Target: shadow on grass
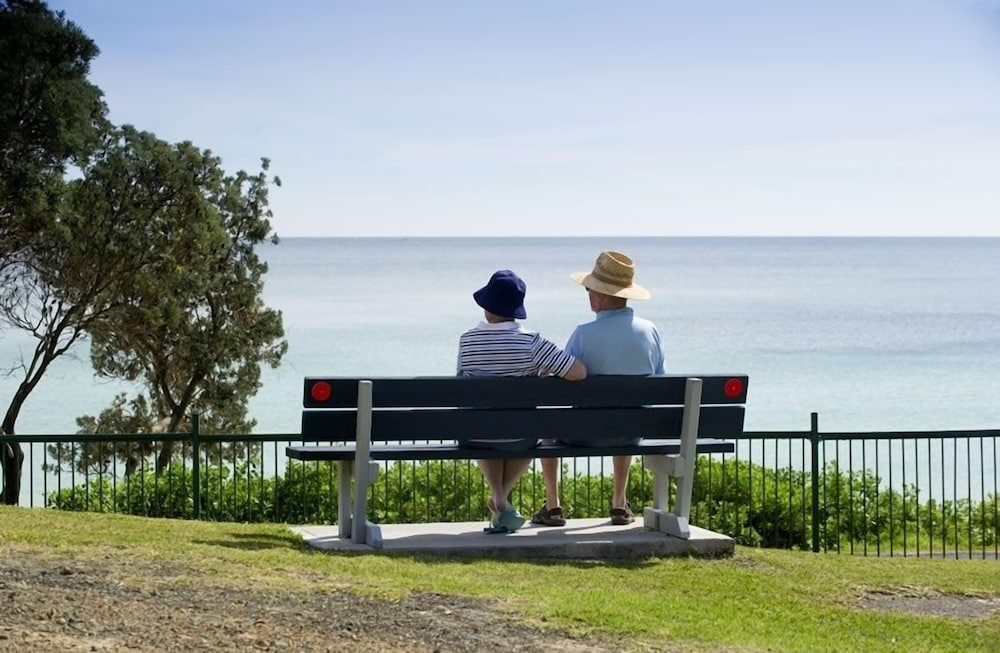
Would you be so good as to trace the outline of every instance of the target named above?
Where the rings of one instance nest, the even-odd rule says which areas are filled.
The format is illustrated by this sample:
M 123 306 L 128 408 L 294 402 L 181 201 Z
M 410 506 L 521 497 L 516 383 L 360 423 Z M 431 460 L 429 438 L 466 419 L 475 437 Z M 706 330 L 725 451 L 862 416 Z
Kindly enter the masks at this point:
M 193 543 L 228 548 L 244 550 L 289 549 L 297 551 L 307 551 L 311 548 L 294 534 L 286 535 L 262 533 L 231 533 L 232 540 L 193 540 Z
M 439 564 L 463 564 L 470 565 L 480 563 L 487 560 L 513 564 L 523 564 L 544 567 L 565 567 L 587 569 L 598 567 L 603 567 L 626 570 L 647 568 L 662 562 L 658 559 L 577 559 L 536 557 L 538 558 L 515 558 L 511 557 L 498 559 L 493 556 L 486 555 L 480 556 L 469 555 L 455 556 L 444 556 L 405 554 L 388 554 L 394 557 L 428 565 Z
M 709 565 L 716 561 L 723 562 L 732 562 L 732 557 L 714 557 L 716 558 L 675 556 L 660 558 L 616 558 L 600 559 L 596 558 L 580 559 L 553 557 L 519 557 L 507 556 L 498 558 L 493 552 L 451 554 L 437 553 L 439 554 L 362 550 L 327 550 L 315 549 L 307 545 L 304 549 L 317 554 L 343 558 L 363 558 L 382 557 L 409 561 L 429 566 L 438 565 L 474 565 L 487 561 L 509 564 L 528 565 L 542 567 L 562 567 L 582 569 L 591 569 L 597 567 L 626 570 L 638 570 L 652 567 L 673 560 L 696 560 L 701 564 Z

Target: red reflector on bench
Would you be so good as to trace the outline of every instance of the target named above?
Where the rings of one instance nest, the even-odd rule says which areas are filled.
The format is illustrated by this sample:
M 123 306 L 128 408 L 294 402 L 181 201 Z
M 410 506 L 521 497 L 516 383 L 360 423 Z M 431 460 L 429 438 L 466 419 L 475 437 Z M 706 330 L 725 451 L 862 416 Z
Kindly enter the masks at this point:
M 323 402 L 329 399 L 332 394 L 332 389 L 329 383 L 321 381 L 313 384 L 310 390 L 310 394 L 313 400 L 319 402 Z
M 724 392 L 727 397 L 737 397 L 741 395 L 744 387 L 742 381 L 736 378 L 730 378 L 724 385 Z

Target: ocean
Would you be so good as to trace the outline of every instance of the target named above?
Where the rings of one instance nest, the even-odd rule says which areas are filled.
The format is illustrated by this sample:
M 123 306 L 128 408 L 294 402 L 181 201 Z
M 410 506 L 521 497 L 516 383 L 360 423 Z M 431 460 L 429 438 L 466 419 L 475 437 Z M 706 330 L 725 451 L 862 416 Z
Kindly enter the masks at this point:
M 668 373 L 748 373 L 747 430 L 806 430 L 813 412 L 818 412 L 821 431 L 875 430 L 992 429 L 1000 427 L 1000 395 L 994 375 L 1000 372 L 1000 239 L 926 238 L 399 238 L 335 239 L 288 238 L 260 249 L 269 264 L 264 301 L 282 311 L 289 348 L 281 368 L 264 371 L 263 386 L 249 406 L 259 433 L 297 433 L 304 375 L 453 375 L 458 335 L 482 318 L 470 295 L 498 268 L 512 268 L 527 282 L 525 326 L 562 345 L 576 324 L 592 319 L 584 290 L 569 279 L 571 272 L 589 270 L 601 249 L 617 249 L 636 259 L 636 280 L 653 293 L 649 301 L 631 302 L 638 314 L 657 323 L 664 335 Z M 126 384 L 94 378 L 85 342 L 53 365 L 27 401 L 16 425 L 25 434 L 74 433 L 78 415 L 99 413 Z M 22 333 L 0 331 L 0 370 L 14 368 L 33 345 Z M 0 374 L 0 399 L 5 408 L 21 376 Z

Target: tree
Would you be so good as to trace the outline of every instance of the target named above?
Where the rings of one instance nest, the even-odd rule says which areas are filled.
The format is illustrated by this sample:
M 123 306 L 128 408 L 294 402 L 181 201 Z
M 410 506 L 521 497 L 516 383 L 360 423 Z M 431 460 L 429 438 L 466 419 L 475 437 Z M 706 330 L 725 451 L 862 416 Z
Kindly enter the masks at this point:
M 253 248 L 270 235 L 267 160 L 258 174 L 225 175 L 218 158 L 186 142 L 172 145 L 127 125 L 108 132 L 101 147 L 82 168 L 82 177 L 71 182 L 57 215 L 19 266 L 14 303 L 3 308 L 17 326 L 34 334 L 39 344 L 4 422 L 11 430 L 19 408 L 52 360 L 86 335 L 92 339 L 92 360 L 98 373 L 144 383 L 150 396 L 117 402 L 97 420 L 80 421 L 81 426 L 119 424 L 135 426 L 162 421 L 164 431 L 175 432 L 196 402 L 206 415 L 206 424 L 221 432 L 248 432 L 254 424 L 246 419 L 246 402 L 260 386 L 260 361 L 277 366 L 286 349 L 280 313 L 265 307 L 260 296 L 266 267 Z M 163 445 L 157 467 L 165 466 L 173 453 L 170 444 Z M 128 451 L 132 466 L 148 451 L 136 445 Z
M 260 363 L 277 366 L 286 350 L 280 313 L 264 306 L 261 296 L 266 266 L 254 249 L 271 235 L 268 189 L 271 182 L 267 175 L 269 163 L 265 158 L 258 174 L 225 175 L 218 158 L 187 143 L 170 146 L 150 141 L 151 135 L 129 134 L 130 139 L 141 137 L 145 146 L 115 153 L 128 155 L 118 158 L 105 157 L 88 171 L 85 205 L 92 210 L 110 196 L 108 189 L 144 170 L 154 169 L 150 182 L 169 178 L 182 196 L 197 198 L 162 206 L 154 221 L 137 228 L 135 235 L 148 247 L 159 242 L 160 257 L 130 278 L 128 293 L 133 300 L 88 327 L 92 340 L 91 358 L 98 374 L 142 382 L 148 394 L 153 416 L 163 422 L 165 432 L 176 432 L 194 406 L 201 412 L 204 427 L 218 433 L 249 433 L 256 423 L 246 417 L 247 401 L 260 388 Z M 173 455 L 173 443 L 165 440 L 158 451 L 157 472 L 166 468 Z M 147 450 L 137 445 L 129 457 L 128 473 Z M 157 163 L 142 156 L 157 152 Z
M 156 270 L 159 274 L 177 276 L 172 270 L 173 261 L 180 262 L 200 235 L 193 229 L 186 235 L 156 228 L 165 212 L 204 211 L 201 183 L 208 170 L 193 171 L 184 167 L 186 152 L 170 148 L 150 135 L 127 127 L 107 132 L 101 148 L 83 168 L 83 178 L 67 183 L 63 197 L 38 233 L 8 261 L 0 303 L 0 313 L 9 325 L 31 334 L 37 343 L 30 359 L 21 363 L 23 375 L 1 423 L 5 433 L 13 434 L 21 407 L 53 361 L 86 337 L 88 331 L 112 320 L 114 316 L 142 310 L 143 293 L 151 292 L 140 285 L 145 271 Z M 7 503 L 18 502 L 21 458 L 15 455 L 4 460 L 4 498 Z M 125 159 L 132 167 L 118 164 Z
M 260 363 L 276 366 L 286 350 L 280 313 L 264 306 L 261 295 L 266 267 L 253 248 L 270 235 L 267 160 L 258 174 L 225 175 L 219 159 L 186 143 L 170 145 L 127 126 L 95 156 L 82 179 L 74 184 L 74 207 L 62 225 L 77 233 L 101 233 L 104 227 L 114 225 L 118 240 L 106 245 L 119 252 L 146 251 L 154 254 L 121 280 L 116 291 L 124 300 L 87 326 L 92 339 L 91 358 L 98 374 L 140 382 L 146 391 L 130 400 L 121 395 L 99 415 L 78 418 L 81 433 L 177 432 L 194 406 L 201 412 L 203 427 L 217 433 L 249 433 L 256 423 L 246 417 L 247 401 L 260 387 Z M 126 461 L 126 475 L 154 450 L 148 442 L 109 446 L 96 440 L 74 449 L 50 450 L 57 462 L 82 471 L 105 472 L 111 455 Z M 166 468 L 174 453 L 172 442 L 164 441 L 158 450 L 157 472 Z M 236 446 L 216 453 L 234 458 L 248 453 Z
M 85 80 L 90 61 L 99 50 L 63 13 L 52 14 L 43 3 L 26 0 L 0 0 L 0 322 L 33 335 L 36 349 L 14 369 L 23 374 L 0 424 L 4 434 L 13 434 L 21 408 L 52 362 L 89 335 L 93 338 L 93 357 L 98 373 L 147 382 L 151 412 L 167 419 L 166 430 L 176 430 L 196 400 L 219 430 L 249 430 L 254 424 L 246 419 L 246 400 L 259 386 L 261 360 L 276 366 L 285 350 L 280 314 L 263 306 L 260 295 L 266 267 L 253 250 L 271 233 L 266 159 L 259 174 L 225 175 L 219 159 L 187 142 L 171 145 L 129 126 L 114 129 L 107 123 L 100 90 Z M 5 503 L 18 503 L 23 452 L 14 441 L 0 448 Z M 77 166 L 81 177 L 69 182 L 64 177 L 69 164 Z M 168 446 L 160 457 L 167 461 L 171 454 Z
M 0 0 L 0 323 L 25 329 L 39 339 L 31 361 L 20 363 L 25 379 L 17 388 L 0 425 L 0 433 L 13 434 L 20 408 L 50 363 L 74 344 L 80 333 L 71 325 L 79 315 L 76 311 L 61 312 L 65 307 L 32 268 L 32 251 L 43 246 L 37 240 L 47 238 L 47 229 L 63 199 L 65 187 L 63 177 L 67 164 L 82 163 L 99 143 L 107 114 L 100 89 L 87 80 L 91 60 L 98 55 L 98 47 L 61 12 L 53 14 L 44 3 L 30 0 Z M 3 502 L 17 503 L 23 451 L 17 442 L 0 446 L 0 464 L 3 470 Z

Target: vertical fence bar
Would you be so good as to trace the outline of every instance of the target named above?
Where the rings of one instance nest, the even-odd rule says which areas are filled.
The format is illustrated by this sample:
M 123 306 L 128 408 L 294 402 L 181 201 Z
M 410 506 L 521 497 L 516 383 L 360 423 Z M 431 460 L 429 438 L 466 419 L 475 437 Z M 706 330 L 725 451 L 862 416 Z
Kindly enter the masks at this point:
M 77 485 L 76 474 L 76 465 L 72 465 L 70 469 L 70 480 L 72 491 L 75 495 L 75 489 Z M 71 460 L 76 460 L 78 456 L 79 448 L 79 443 L 74 442 L 72 448 L 72 455 Z
M 841 442 L 836 440 L 835 445 L 836 475 L 835 478 L 835 495 L 836 513 L 837 517 L 836 522 L 836 540 L 837 554 L 841 553 L 842 547 L 842 527 L 841 506 L 841 475 L 840 456 Z M 824 442 L 824 455 L 826 450 Z
M 197 521 L 201 519 L 201 494 L 200 471 L 200 414 L 195 411 L 192 415 L 191 429 L 192 447 L 192 481 L 193 485 L 192 492 L 194 507 L 194 517 Z
M 954 471 L 953 469 L 952 490 L 953 504 L 952 519 L 954 535 L 955 559 L 959 559 L 959 528 L 958 515 L 959 511 L 958 490 L 958 461 L 959 455 L 957 438 L 952 438 L 953 461 Z
M 276 518 L 277 521 L 288 522 L 286 507 L 282 503 L 282 498 L 286 494 L 283 492 L 279 492 L 279 487 L 277 483 L 275 485 L 275 495 L 273 504 Z M 279 478 L 279 453 L 278 442 L 273 443 L 273 467 L 274 471 L 273 476 L 276 480 Z M 286 471 L 286 477 L 291 477 L 290 466 L 286 463 L 285 467 Z M 263 477 L 263 461 L 262 463 L 262 479 Z M 286 445 L 291 444 L 289 441 Z
M 894 552 L 894 537 L 895 533 L 894 528 L 895 524 L 894 519 L 894 504 L 893 481 L 892 448 L 893 442 L 891 440 L 887 442 L 888 476 L 889 481 L 886 495 L 888 503 L 889 543 L 889 556 L 893 558 Z
M 788 476 L 788 520 L 789 524 L 788 528 L 790 532 L 794 532 L 795 523 L 794 496 L 795 485 L 792 461 L 793 453 L 791 439 L 787 443 L 787 461 L 786 472 Z M 776 438 L 775 443 L 775 450 L 779 450 L 779 442 Z
M 799 490 L 800 498 L 802 531 L 805 532 L 807 520 L 807 510 L 812 510 L 807 506 L 806 495 L 806 478 L 804 471 L 806 469 L 806 448 L 803 444 L 799 450 L 799 469 L 803 471 L 801 477 L 802 481 Z M 826 493 L 824 483 L 824 502 Z
M 238 505 L 239 483 L 237 469 L 237 457 L 233 453 L 231 461 L 232 468 L 233 488 L 232 497 L 233 505 L 232 509 L 224 513 L 224 520 L 229 521 L 234 521 L 241 520 L 237 516 Z
M 936 516 L 936 509 L 933 503 L 934 486 L 931 468 L 932 450 L 932 443 L 929 438 L 927 441 L 927 478 L 928 496 L 929 500 L 927 513 L 928 521 L 928 556 L 933 558 L 934 554 L 934 545 L 935 541 L 934 528 Z
M 268 501 L 265 495 L 265 489 L 264 462 L 265 458 L 264 454 L 265 446 L 261 442 L 258 452 L 258 486 L 260 490 L 258 497 L 258 509 L 262 516 L 263 521 L 278 521 L 273 514 L 274 508 L 273 501 Z M 271 517 L 267 517 L 266 507 L 270 502 L 272 514 Z M 274 455 L 277 456 L 276 449 Z
M 111 477 L 112 481 L 111 494 L 111 512 L 117 512 L 116 500 L 118 489 L 117 480 L 118 482 L 118 459 L 112 450 L 112 473 Z
M 943 462 L 945 459 L 945 441 L 943 437 L 940 440 L 940 459 L 942 462 L 941 485 L 941 550 L 942 558 L 947 557 L 947 526 L 948 522 L 947 507 L 947 501 L 946 476 Z
M 920 463 L 919 465 L 920 452 L 919 448 L 920 442 L 914 439 L 914 464 L 915 486 L 915 518 L 916 526 L 915 530 L 916 552 L 916 556 L 920 558 L 920 549 L 921 545 L 920 536 L 920 507 L 921 490 L 920 479 Z
M 726 462 L 728 454 L 724 453 L 721 456 L 721 471 L 720 476 L 721 476 L 719 489 L 717 494 L 722 497 L 726 496 L 725 492 L 728 490 L 727 481 L 727 467 Z M 725 508 L 726 502 L 720 502 L 723 509 Z M 732 459 L 736 460 L 735 452 Z M 734 453 L 737 449 L 734 446 Z
M 972 526 L 973 522 L 972 507 L 972 478 L 971 455 L 971 441 L 966 440 L 966 465 L 967 487 L 967 495 L 968 499 L 967 508 L 967 524 L 968 548 L 969 558 L 972 559 L 973 547 L 973 530 Z
M 43 471 L 42 475 L 42 484 L 43 488 L 42 501 L 42 507 L 48 507 L 48 477 L 49 475 L 47 471 Z M 45 459 L 45 445 L 43 442 L 43 462 Z M 33 494 L 33 483 L 32 486 L 29 490 L 29 494 Z
M 34 494 L 33 490 L 34 484 L 34 443 L 28 445 L 27 461 L 28 465 L 28 487 L 29 507 L 34 507 Z M 44 442 L 42 448 L 44 458 Z
M 812 540 L 812 551 L 816 553 L 820 552 L 820 498 L 819 487 L 820 477 L 819 448 L 820 438 L 818 430 L 818 413 L 814 412 L 810 415 L 811 420 L 809 439 L 811 450 L 811 498 L 812 508 L 811 512 L 812 524 L 811 532 Z
M 861 526 L 863 537 L 863 553 L 866 557 L 868 553 L 870 523 L 869 514 L 868 491 L 868 479 L 867 452 L 866 441 L 861 441 L 861 507 L 862 513 L 861 517 L 863 521 Z
M 847 440 L 848 452 L 848 535 L 850 546 L 849 545 L 850 554 L 853 555 L 855 551 L 856 532 L 854 522 L 855 515 L 854 500 L 855 493 L 854 491 L 853 440 Z
M 901 483 L 902 511 L 902 540 L 903 554 L 905 557 L 907 550 L 907 533 L 908 531 L 907 522 L 906 473 L 906 438 L 901 441 L 901 474 L 902 478 Z
M 779 501 L 780 473 L 779 458 L 779 444 L 777 439 L 773 440 L 774 450 L 774 468 L 775 472 L 773 477 L 774 491 L 774 500 L 777 508 Z M 780 520 L 776 519 L 774 529 L 776 533 L 780 531 Z M 791 521 L 791 504 L 789 501 L 789 521 Z
M 741 462 L 740 453 L 740 442 L 737 442 L 734 452 L 734 480 L 733 482 L 738 494 L 740 487 L 740 460 Z M 740 506 L 738 504 L 734 506 L 734 510 L 738 510 Z
M 879 440 L 874 441 L 874 467 L 875 471 L 874 494 L 875 514 L 874 521 L 869 520 L 869 523 L 874 524 L 876 552 L 876 556 L 881 556 L 881 528 L 880 505 L 879 489 L 880 485 L 879 481 L 880 477 L 879 454 Z
M 980 495 L 979 499 L 980 513 L 980 526 L 982 547 L 981 550 L 981 558 L 985 560 L 987 542 L 985 516 L 986 508 L 985 501 L 986 497 L 985 460 L 984 442 L 980 437 L 979 442 L 980 478 Z M 994 531 L 994 537 L 997 535 Z

